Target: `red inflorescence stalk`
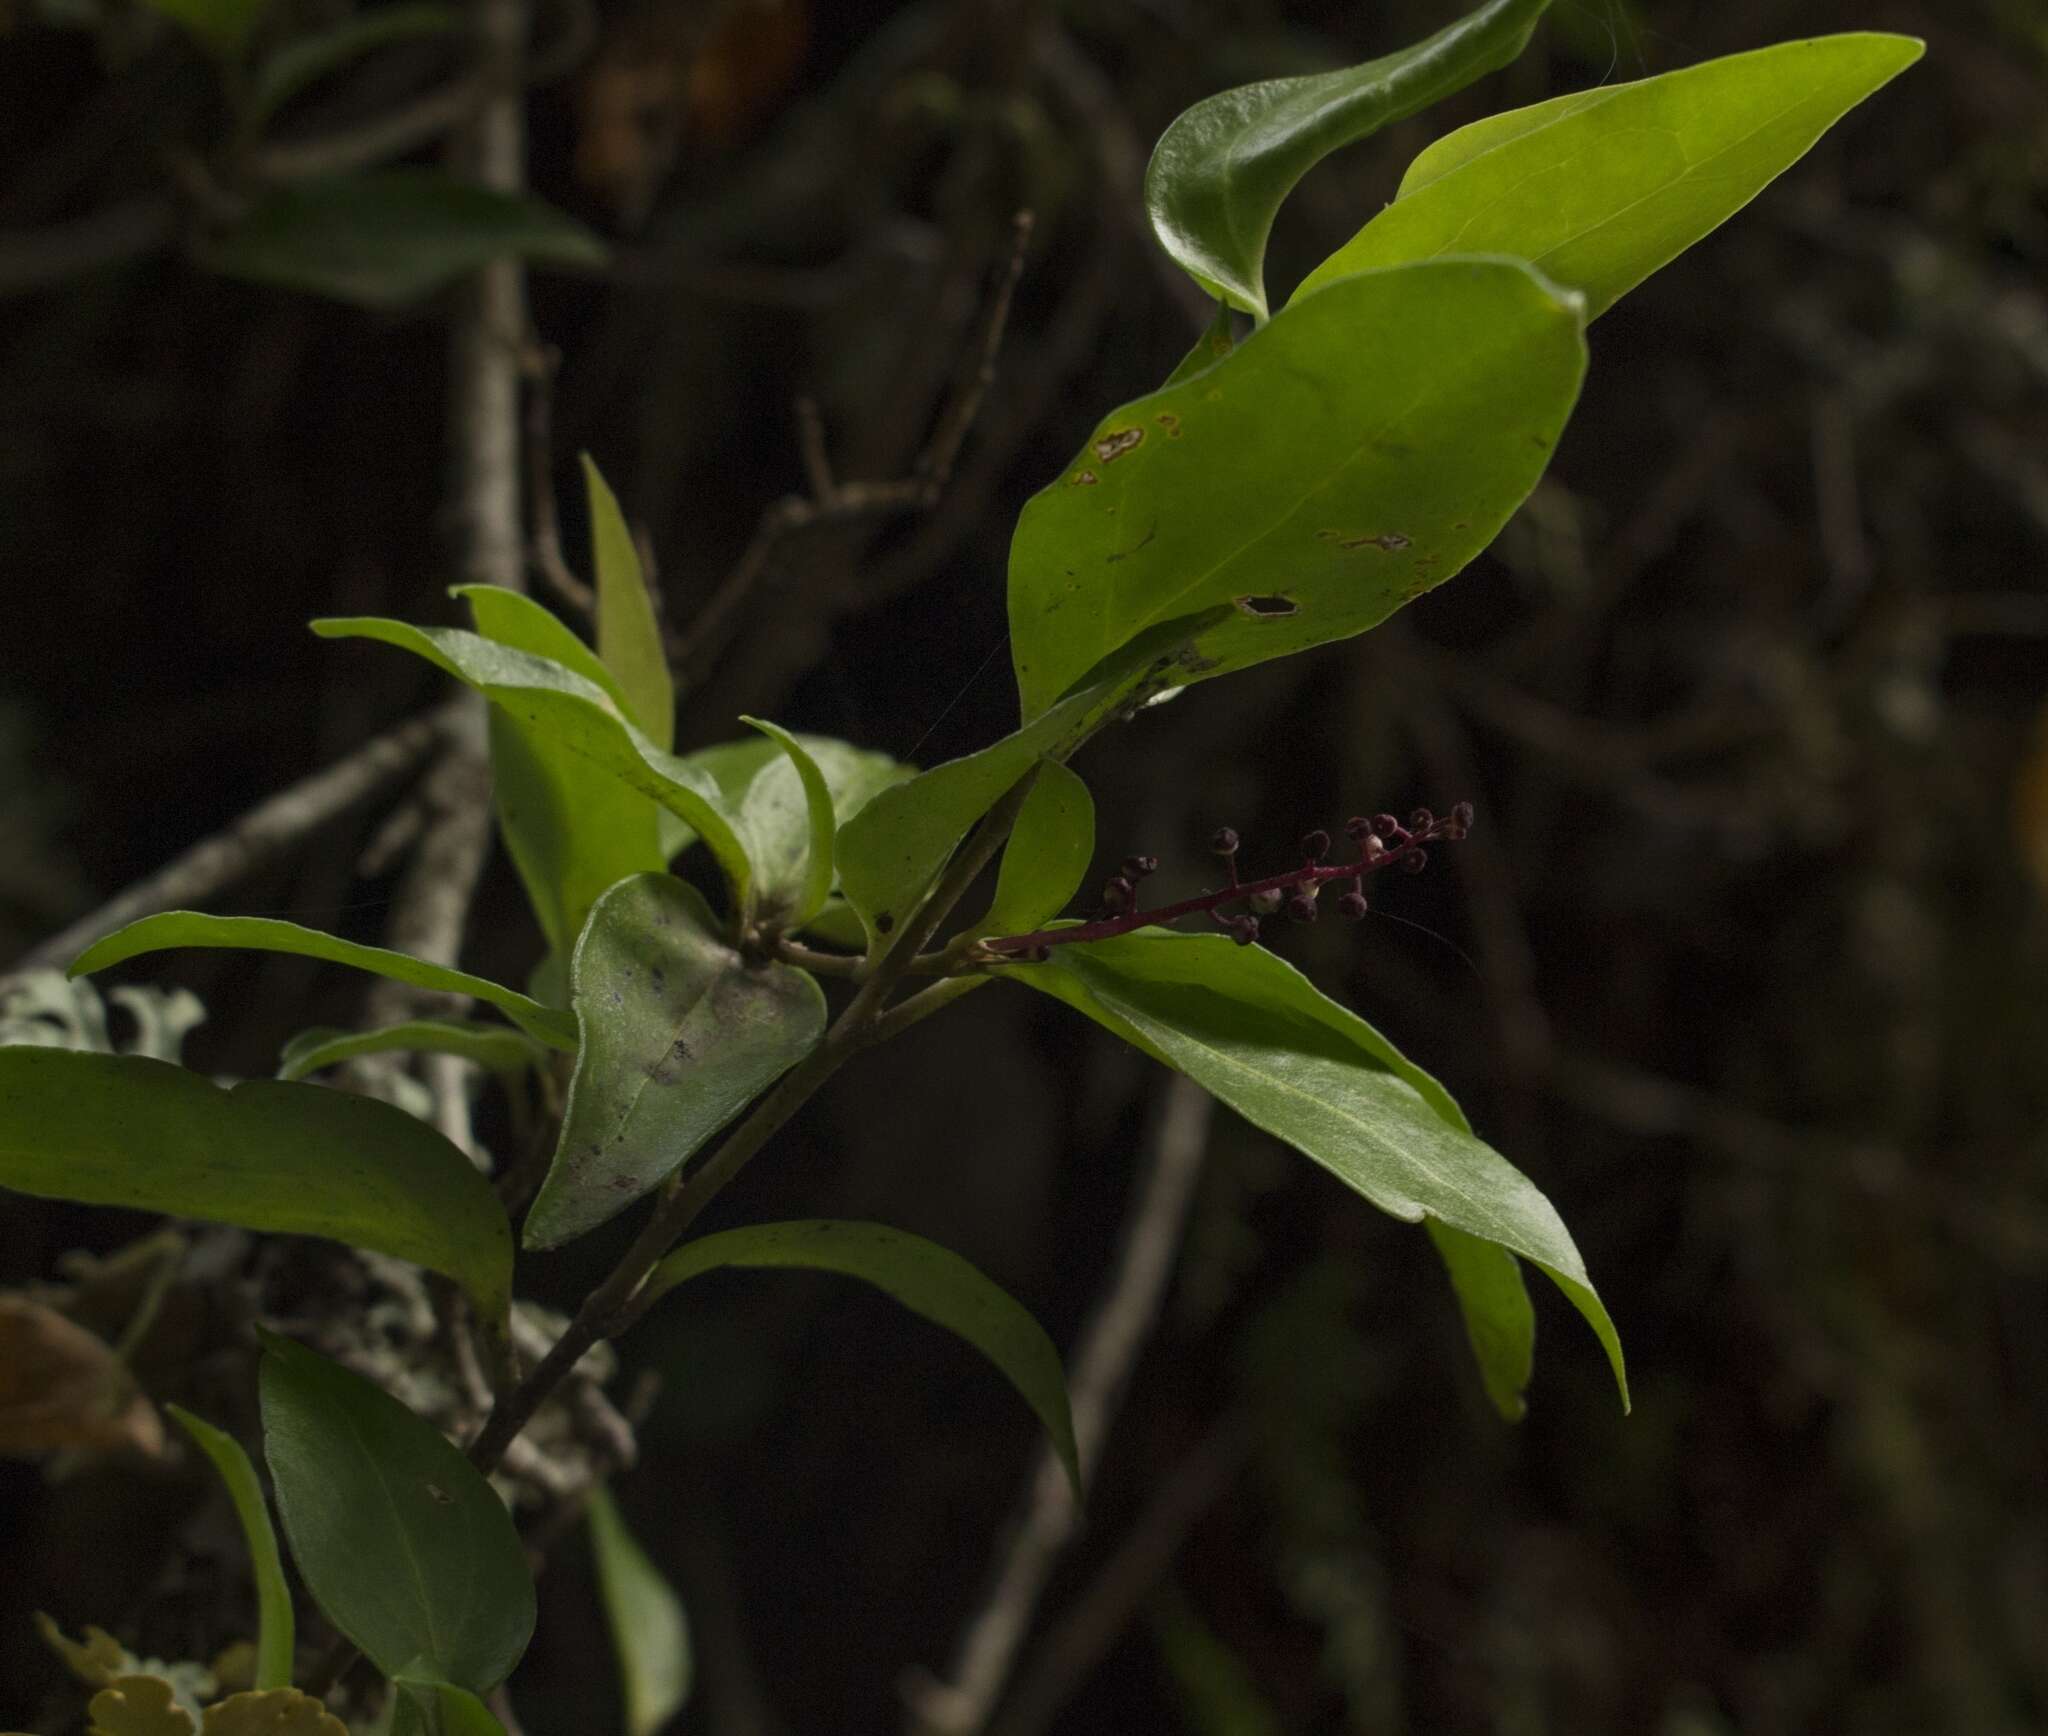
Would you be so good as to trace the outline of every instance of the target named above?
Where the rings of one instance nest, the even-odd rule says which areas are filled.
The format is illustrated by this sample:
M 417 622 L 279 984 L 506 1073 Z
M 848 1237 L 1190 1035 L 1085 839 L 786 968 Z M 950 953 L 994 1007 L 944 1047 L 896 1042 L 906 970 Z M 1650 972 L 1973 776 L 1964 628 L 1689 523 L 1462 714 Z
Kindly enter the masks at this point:
M 1359 847 L 1356 861 L 1325 863 L 1331 842 L 1327 833 L 1313 831 L 1302 840 L 1303 863 L 1294 869 L 1253 881 L 1240 881 L 1237 868 L 1238 835 L 1227 827 L 1217 832 L 1211 848 L 1225 863 L 1232 882 L 1224 888 L 1149 909 L 1136 906 L 1136 885 L 1159 866 L 1153 857 L 1131 857 L 1102 889 L 1106 915 L 1083 924 L 979 940 L 972 952 L 984 962 L 1026 962 L 1044 960 L 1055 946 L 1101 941 L 1206 911 L 1242 945 L 1257 939 L 1261 917 L 1285 905 L 1297 921 L 1314 921 L 1321 887 L 1334 880 L 1354 883 L 1338 902 L 1340 913 L 1353 920 L 1366 914 L 1363 878 L 1397 864 L 1415 873 L 1426 865 L 1425 844 L 1464 838 L 1474 818 L 1471 803 L 1460 802 L 1444 817 L 1419 808 L 1404 825 L 1388 814 L 1351 819 L 1345 829 Z M 1240 913 L 1224 912 L 1233 903 L 1249 906 Z

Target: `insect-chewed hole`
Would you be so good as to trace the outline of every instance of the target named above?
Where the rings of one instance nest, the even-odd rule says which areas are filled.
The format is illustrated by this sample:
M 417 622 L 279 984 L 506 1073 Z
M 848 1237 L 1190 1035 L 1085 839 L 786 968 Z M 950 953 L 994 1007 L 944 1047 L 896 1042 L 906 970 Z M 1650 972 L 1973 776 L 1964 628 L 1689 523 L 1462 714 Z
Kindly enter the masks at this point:
M 1284 595 L 1246 595 L 1235 598 L 1235 606 L 1242 612 L 1254 618 L 1269 619 L 1286 617 L 1298 612 L 1299 605 L 1292 599 Z

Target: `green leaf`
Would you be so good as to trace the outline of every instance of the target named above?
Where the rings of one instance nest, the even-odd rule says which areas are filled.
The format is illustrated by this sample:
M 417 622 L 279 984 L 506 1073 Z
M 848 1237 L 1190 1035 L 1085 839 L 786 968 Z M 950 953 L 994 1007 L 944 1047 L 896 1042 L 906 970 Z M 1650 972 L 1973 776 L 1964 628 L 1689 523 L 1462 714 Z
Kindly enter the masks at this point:
M 562 664 L 460 630 L 416 628 L 405 623 L 373 618 L 315 620 L 313 631 L 329 638 L 362 637 L 414 652 L 480 692 L 496 706 L 674 812 L 701 835 L 733 887 L 736 904 L 744 918 L 752 911 L 752 872 L 721 791 L 711 776 L 658 747 L 625 718 L 609 692 Z
M 269 0 L 146 0 L 152 9 L 178 23 L 221 59 L 231 61 L 238 59 L 255 27 L 267 9 Z
M 1046 761 L 1025 801 L 1002 857 L 995 899 L 985 920 L 989 934 L 1031 932 L 1059 914 L 1081 885 L 1095 850 L 1094 804 L 1085 782 L 1061 763 Z
M 1558 283 L 1584 294 L 1588 320 L 1735 213 L 1804 154 L 1835 121 L 1921 57 L 1923 43 L 1898 35 L 1850 34 L 1793 42 L 1709 62 L 1657 78 L 1578 93 L 1480 122 L 1445 137 L 1415 160 L 1393 202 L 1297 289 L 1297 301 L 1351 273 L 1453 253 L 1498 252 L 1527 259 Z
M 654 1736 L 687 1703 L 693 1674 L 693 1656 L 686 1613 L 678 1597 L 629 1532 L 609 1491 L 600 1486 L 590 1495 L 588 1517 L 599 1588 L 617 1660 L 625 1709 L 624 1736 Z
M 265 59 L 253 77 L 245 112 L 245 124 L 253 130 L 307 88 L 385 46 L 459 31 L 462 19 L 450 7 L 437 4 L 390 4 L 358 13 L 328 28 L 292 40 Z
M 626 713 L 664 752 L 673 747 L 676 695 L 652 593 L 646 581 L 638 551 L 615 496 L 588 454 L 582 457 L 588 494 L 596 585 L 596 624 L 599 655 L 616 676 L 627 698 Z
M 1619 1340 L 1567 1230 L 1546 1198 L 1501 1156 L 1467 1132 L 1443 1088 L 1406 1062 L 1373 1027 L 1319 993 L 1298 971 L 1261 947 L 1241 947 L 1224 937 L 1149 930 L 1107 941 L 1056 948 L 1050 963 L 1005 969 L 1005 976 L 1057 997 L 1203 1086 L 1250 1121 L 1300 1150 L 1381 1209 L 1411 1223 L 1429 1218 L 1538 1264 L 1557 1284 L 1599 1337 L 1627 1405 L 1625 1370 Z M 1474 1293 L 1491 1321 L 1512 1316 L 1497 1264 L 1488 1272 L 1455 1240 L 1446 1252 L 1463 1303 Z M 1509 1342 L 1498 1355 L 1481 1346 L 1482 1370 L 1498 1404 L 1511 1363 Z
M 1219 302 L 1216 316 L 1188 352 L 1163 382 L 1162 386 L 1177 385 L 1212 366 L 1232 352 L 1236 344 L 1231 311 L 1228 302 Z
M 288 922 L 268 918 L 216 916 L 192 911 L 172 911 L 138 920 L 95 943 L 70 964 L 68 975 L 89 975 L 144 954 L 175 948 L 223 948 L 288 953 L 337 963 L 424 988 L 468 996 L 495 1006 L 530 1036 L 557 1049 L 574 1050 L 575 1026 L 567 1013 L 548 1008 L 509 987 L 391 950 L 354 943 Z
M 1535 1313 L 1516 1257 L 1503 1246 L 1454 1228 L 1432 1216 L 1426 1226 L 1449 1275 L 1488 1399 L 1507 1421 L 1518 1421 L 1526 1413 L 1526 1390 L 1534 1370 Z
M 258 1605 L 258 1622 L 254 1687 L 259 1691 L 291 1687 L 295 1629 L 293 1607 L 265 1497 L 251 1460 L 236 1439 L 173 1403 L 165 1408 L 213 1463 L 229 1494 L 249 1551 Z
M 927 1240 L 878 1224 L 829 1220 L 812 1220 L 751 1226 L 691 1240 L 661 1261 L 648 1281 L 647 1298 L 651 1302 L 691 1278 L 719 1268 L 792 1268 L 831 1272 L 862 1279 L 972 1345 L 999 1369 L 1039 1418 L 1060 1457 L 1078 1499 L 1081 1493 L 1078 1459 L 1063 1371 L 1058 1353 L 1041 1327 L 1023 1308 L 960 1256 Z
M 1400 52 L 1346 70 L 1256 83 L 1210 96 L 1182 113 L 1159 139 L 1145 176 L 1145 203 L 1154 231 L 1167 252 L 1208 292 L 1264 320 L 1263 257 L 1275 214 L 1300 178 L 1324 157 L 1448 96 L 1518 57 L 1549 0 L 1489 0 L 1464 18 Z
M 502 1725 L 477 1696 L 451 1684 L 404 1677 L 392 1683 L 394 1694 L 389 1736 L 507 1736 Z
M 502 834 L 552 954 L 566 959 L 597 896 L 624 877 L 662 867 L 657 805 L 643 793 L 611 777 L 592 776 L 587 758 L 568 747 L 545 724 L 531 724 L 494 705 L 489 716 L 494 800 Z M 563 623 L 533 599 L 499 586 L 469 585 L 454 589 L 469 605 L 478 632 L 495 643 L 550 660 L 596 684 L 625 710 L 624 696 L 611 672 Z
M 470 1294 L 483 1318 L 500 1322 L 509 1306 L 512 1254 L 509 1225 L 490 1185 L 462 1152 L 425 1123 L 383 1102 L 307 1084 L 249 1081 L 225 1091 L 201 1075 L 155 1060 L 26 1047 L 0 1049 L 0 1186 L 38 1196 L 212 1220 L 254 1230 L 319 1236 L 392 1255 L 451 1277 Z
M 1004 794 L 1043 760 L 1063 760 L 1117 711 L 1134 707 L 1176 679 L 1191 637 L 1214 626 L 1227 611 L 1217 610 L 1167 622 L 1087 671 L 1082 686 L 1015 732 L 982 751 L 943 764 L 880 792 L 839 829 L 837 855 L 841 887 L 876 949 L 923 900 L 961 840 Z
M 780 963 L 750 964 L 714 936 L 709 912 L 692 888 L 665 873 L 625 880 L 598 901 L 572 960 L 572 1002 L 583 1038 L 554 1161 L 524 1226 L 524 1242 L 533 1249 L 554 1246 L 603 1223 L 673 1173 L 764 1089 L 811 1050 L 823 1034 L 826 1005 L 814 979 Z
M 426 1676 L 483 1693 L 504 1680 L 524 1652 L 535 1618 L 534 1589 L 523 1546 L 500 1496 L 439 1430 L 365 1378 L 295 1343 L 266 1332 L 258 1386 L 266 1452 L 285 1533 L 308 1590 L 336 1627 L 386 1674 Z
M 1205 608 L 1221 610 L 1221 625 L 1197 638 L 1174 682 L 1207 678 L 1362 632 L 1457 571 L 1486 546 L 1540 477 L 1574 404 L 1586 362 L 1578 302 L 1517 261 L 1470 259 L 1408 266 L 1346 279 L 1284 310 L 1213 367 L 1113 412 L 1098 428 L 1071 469 L 1027 504 L 1012 545 L 1008 596 L 1014 660 L 1026 718 L 1037 717 L 1093 665 L 1152 625 Z
M 605 245 L 581 224 L 534 197 L 491 190 L 432 170 L 402 168 L 299 182 L 272 190 L 231 228 L 207 242 L 199 253 L 203 264 L 224 274 L 386 310 L 404 306 L 505 255 L 563 266 L 599 267 L 609 258 Z
M 742 714 L 741 720 L 770 738 L 782 751 L 782 758 L 767 762 L 750 782 L 740 815 L 740 826 L 762 884 L 761 903 L 771 911 L 787 909 L 787 927 L 801 927 L 822 909 L 835 881 L 834 844 L 837 826 L 834 792 L 816 760 L 794 735 L 774 724 Z M 793 795 L 801 800 L 802 822 L 799 831 Z M 800 839 L 802 850 L 792 858 L 787 846 Z
M 368 1031 L 349 1031 L 327 1027 L 312 1027 L 291 1038 L 281 1053 L 277 1077 L 290 1082 L 361 1056 L 397 1051 L 446 1053 L 460 1056 L 496 1073 L 509 1074 L 542 1064 L 547 1048 L 515 1030 L 492 1024 L 456 1019 L 418 1019 Z

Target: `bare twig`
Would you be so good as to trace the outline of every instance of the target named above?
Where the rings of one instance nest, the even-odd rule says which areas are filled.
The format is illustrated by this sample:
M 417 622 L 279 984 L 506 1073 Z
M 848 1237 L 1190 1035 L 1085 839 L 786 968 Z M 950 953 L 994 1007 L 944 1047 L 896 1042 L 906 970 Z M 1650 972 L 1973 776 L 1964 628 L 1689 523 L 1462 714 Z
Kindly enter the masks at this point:
M 531 551 L 533 568 L 564 603 L 588 619 L 595 615 L 594 590 L 571 570 L 562 551 L 553 476 L 552 426 L 554 381 L 560 358 L 557 349 L 536 342 L 528 345 L 525 361 L 529 383 L 525 421 L 526 474 L 532 524 Z
M 452 702 L 370 739 L 340 761 L 261 802 L 223 831 L 194 846 L 92 912 L 22 955 L 14 968 L 22 970 L 60 966 L 95 941 L 142 916 L 203 901 L 256 870 L 358 802 L 363 801 L 415 768 L 442 738 L 460 703 Z
M 1069 1383 L 1077 1446 L 1084 1479 L 1091 1478 L 1132 1367 L 1155 1323 L 1182 1237 L 1211 1122 L 1214 1100 L 1191 1080 L 1177 1074 L 1170 1082 L 1152 1129 L 1145 1173 L 1124 1223 L 1117 1259 L 1082 1337 Z M 912 1736 L 965 1736 L 984 1727 L 1007 1681 L 1054 1564 L 1079 1525 L 1070 1487 L 1056 1453 L 1041 1450 L 1016 1524 L 962 1638 L 947 1682 L 919 1678 L 906 1685 Z
M 813 409 L 798 406 L 799 441 L 811 493 L 784 496 L 765 510 L 752 540 L 683 636 L 671 645 L 671 655 L 685 684 L 700 683 L 731 642 L 755 594 L 787 542 L 816 530 L 932 508 L 942 497 L 965 439 L 990 387 L 1032 227 L 1032 214 L 1021 211 L 1014 220 L 1012 248 L 969 352 L 971 360 L 907 476 L 889 482 L 835 480 Z

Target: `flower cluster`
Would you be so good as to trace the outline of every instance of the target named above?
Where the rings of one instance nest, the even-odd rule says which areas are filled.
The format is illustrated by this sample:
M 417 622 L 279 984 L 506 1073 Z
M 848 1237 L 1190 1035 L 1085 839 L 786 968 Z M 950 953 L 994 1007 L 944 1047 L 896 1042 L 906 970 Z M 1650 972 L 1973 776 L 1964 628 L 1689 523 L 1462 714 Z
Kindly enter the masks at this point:
M 1391 814 L 1354 817 L 1343 828 L 1357 851 L 1354 859 L 1330 862 L 1333 841 L 1328 831 L 1311 831 L 1300 840 L 1301 863 L 1285 872 L 1249 881 L 1240 877 L 1240 836 L 1228 826 L 1215 833 L 1210 847 L 1229 873 L 1229 885 L 1185 900 L 1148 909 L 1139 906 L 1139 886 L 1160 867 L 1156 856 L 1131 856 L 1102 887 L 1102 912 L 1093 920 L 1073 926 L 980 940 L 975 950 L 983 962 L 1043 962 L 1055 946 L 1101 940 L 1205 912 L 1241 945 L 1258 940 L 1263 919 L 1284 909 L 1294 922 L 1314 922 L 1325 887 L 1341 887 L 1335 902 L 1338 914 L 1353 921 L 1366 915 L 1365 877 L 1392 867 L 1417 874 L 1427 866 L 1429 844 L 1462 840 L 1473 822 L 1472 804 L 1462 801 L 1441 817 L 1424 808 L 1414 810 L 1405 824 Z

